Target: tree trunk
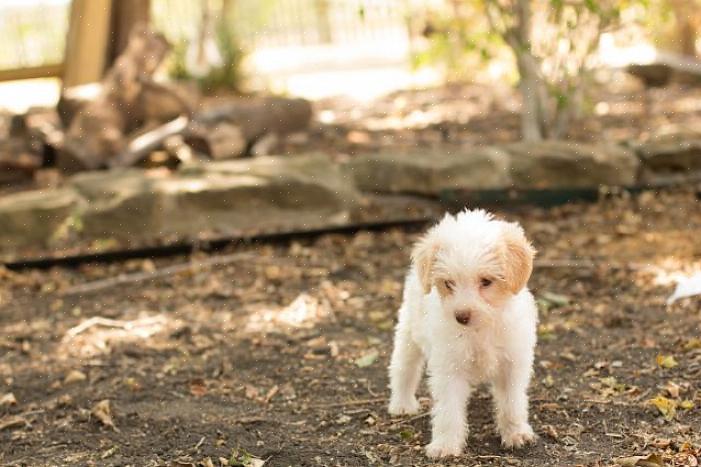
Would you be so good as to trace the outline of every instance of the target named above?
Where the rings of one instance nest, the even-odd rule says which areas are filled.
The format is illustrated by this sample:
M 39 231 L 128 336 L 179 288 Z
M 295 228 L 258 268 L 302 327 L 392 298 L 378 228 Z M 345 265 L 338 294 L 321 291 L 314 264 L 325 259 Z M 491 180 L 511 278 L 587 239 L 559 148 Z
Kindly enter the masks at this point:
M 538 65 L 531 51 L 531 19 L 530 0 L 518 0 L 515 13 L 517 19 L 515 29 L 513 33 L 514 37 L 509 42 L 517 58 L 517 64 L 520 76 L 520 87 L 523 101 L 521 114 L 522 134 L 523 139 L 527 141 L 540 141 L 546 137 L 545 129 L 547 124 L 547 97 L 539 74 Z
M 521 56 L 517 58 L 520 77 L 520 81 L 519 85 L 522 96 L 521 127 L 522 133 L 522 138 L 527 141 L 541 141 L 544 137 L 543 130 L 541 127 L 542 118 L 541 101 L 540 94 L 538 89 L 540 85 L 537 75 L 533 71 L 531 66 L 527 65 L 528 57 Z

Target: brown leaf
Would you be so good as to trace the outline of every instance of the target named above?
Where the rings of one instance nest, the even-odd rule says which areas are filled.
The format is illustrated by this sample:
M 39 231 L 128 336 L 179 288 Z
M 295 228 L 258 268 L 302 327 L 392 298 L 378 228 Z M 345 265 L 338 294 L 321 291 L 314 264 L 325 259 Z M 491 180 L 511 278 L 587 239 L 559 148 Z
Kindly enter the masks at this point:
M 622 467 L 664 467 L 665 463 L 661 456 L 657 454 L 650 454 L 646 456 L 638 456 L 624 457 L 616 459 L 615 458 L 615 462 Z
M 201 379 L 195 379 L 190 382 L 190 392 L 193 396 L 197 397 L 201 397 L 207 394 L 208 391 L 206 385 L 205 381 Z

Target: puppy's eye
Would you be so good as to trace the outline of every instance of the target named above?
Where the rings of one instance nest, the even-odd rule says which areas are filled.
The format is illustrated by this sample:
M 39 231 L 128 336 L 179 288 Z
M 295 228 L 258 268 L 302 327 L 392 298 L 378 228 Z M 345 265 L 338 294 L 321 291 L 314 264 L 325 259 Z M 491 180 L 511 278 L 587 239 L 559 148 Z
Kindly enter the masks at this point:
M 445 288 L 449 291 L 454 291 L 455 285 L 455 284 L 453 281 L 449 280 L 445 280 L 444 283 Z
M 480 285 L 485 288 L 490 286 L 493 282 L 491 279 L 487 278 L 482 278 L 480 281 Z

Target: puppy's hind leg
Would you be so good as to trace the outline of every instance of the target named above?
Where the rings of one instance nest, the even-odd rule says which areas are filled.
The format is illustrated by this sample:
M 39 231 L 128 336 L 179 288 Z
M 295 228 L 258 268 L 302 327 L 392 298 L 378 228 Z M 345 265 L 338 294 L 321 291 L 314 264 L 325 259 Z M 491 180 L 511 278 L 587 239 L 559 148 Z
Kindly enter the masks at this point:
M 416 414 L 420 407 L 415 395 L 422 376 L 424 364 L 424 357 L 421 350 L 411 337 L 408 324 L 402 318 L 403 313 L 401 309 L 400 314 L 400 320 L 396 328 L 394 342 L 394 347 L 389 368 L 391 396 L 388 410 L 391 415 L 410 414 Z

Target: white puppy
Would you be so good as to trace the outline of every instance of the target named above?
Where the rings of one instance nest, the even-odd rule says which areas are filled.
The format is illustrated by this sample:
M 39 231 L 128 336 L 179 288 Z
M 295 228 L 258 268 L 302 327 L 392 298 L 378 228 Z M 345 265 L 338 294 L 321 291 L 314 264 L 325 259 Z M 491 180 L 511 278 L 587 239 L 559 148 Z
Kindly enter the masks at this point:
M 389 412 L 395 415 L 417 413 L 419 406 L 415 394 L 426 362 L 433 401 L 432 420 L 432 441 L 426 448 L 427 455 L 432 458 L 461 454 L 467 439 L 466 409 L 472 387 L 484 382 L 490 383 L 496 407 L 497 425 L 504 447 L 520 447 L 536 438 L 528 420 L 527 390 L 531 376 L 536 340 L 537 310 L 533 296 L 526 287 L 532 268 L 535 251 L 528 241 L 519 225 L 494 219 L 491 214 L 481 210 L 466 211 L 455 216 L 447 215 L 415 245 L 412 255 L 412 266 L 406 280 L 389 370 L 391 394 Z

